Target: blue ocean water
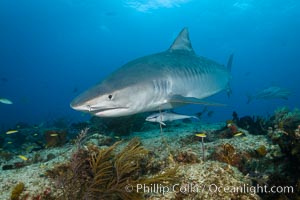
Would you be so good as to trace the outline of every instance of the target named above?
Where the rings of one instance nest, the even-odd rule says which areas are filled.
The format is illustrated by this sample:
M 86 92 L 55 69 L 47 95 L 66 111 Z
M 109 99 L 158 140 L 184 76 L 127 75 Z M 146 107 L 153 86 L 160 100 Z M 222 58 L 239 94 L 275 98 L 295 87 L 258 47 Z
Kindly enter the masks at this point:
M 85 120 L 87 116 L 71 109 L 69 104 L 74 97 L 96 83 L 127 62 L 141 56 L 166 50 L 183 27 L 188 27 L 193 47 L 197 54 L 225 64 L 230 54 L 234 53 L 231 84 L 233 92 L 232 96 L 228 99 L 225 92 L 216 95 L 213 99 L 218 102 L 227 104 L 227 107 L 214 107 L 208 108 L 214 111 L 213 121 L 225 120 L 231 117 L 231 112 L 236 111 L 241 115 L 266 115 L 273 112 L 277 107 L 288 106 L 292 108 L 299 107 L 300 90 L 299 86 L 300 18 L 299 8 L 300 2 L 295 0 L 267 0 L 263 1 L 253 0 L 152 0 L 148 1 L 128 0 L 103 1 L 93 0 L 47 0 L 43 1 L 33 0 L 1 0 L 0 8 L 0 97 L 9 99 L 13 101 L 12 105 L 0 104 L 0 126 L 8 127 L 18 122 L 39 123 L 63 117 L 73 120 Z M 292 91 L 292 95 L 286 100 L 275 99 L 263 101 L 256 101 L 251 104 L 246 104 L 246 95 L 250 94 L 272 85 L 283 87 Z M 202 110 L 203 106 L 189 106 L 179 109 L 183 112 L 191 113 Z

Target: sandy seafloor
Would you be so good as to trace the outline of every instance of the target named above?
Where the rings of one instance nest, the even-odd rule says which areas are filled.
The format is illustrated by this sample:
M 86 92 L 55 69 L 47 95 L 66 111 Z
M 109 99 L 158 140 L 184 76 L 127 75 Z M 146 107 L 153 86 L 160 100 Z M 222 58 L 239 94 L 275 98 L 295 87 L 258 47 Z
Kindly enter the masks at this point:
M 245 184 L 251 185 L 251 180 L 248 175 L 243 175 L 238 169 L 227 164 L 207 159 L 216 147 L 228 143 L 234 146 L 239 152 L 255 150 L 261 146 L 265 146 L 267 151 L 266 157 L 273 157 L 280 152 L 278 145 L 273 145 L 265 135 L 252 135 L 244 131 L 245 135 L 238 137 L 233 137 L 229 139 L 218 139 L 211 142 L 205 142 L 205 154 L 206 160 L 202 162 L 202 148 L 200 140 L 198 141 L 182 142 L 186 139 L 194 135 L 196 130 L 207 131 L 208 138 L 211 131 L 219 129 L 225 126 L 225 123 L 203 124 L 199 122 L 192 123 L 180 123 L 163 128 L 163 140 L 158 124 L 157 129 L 146 132 L 132 133 L 130 137 L 136 136 L 140 138 L 144 147 L 149 150 L 163 156 L 169 153 L 166 151 L 179 152 L 188 152 L 195 155 L 201 162 L 195 163 L 179 163 L 179 174 L 184 175 L 179 184 L 197 184 L 208 187 L 212 184 L 239 186 Z M 39 153 L 41 157 L 45 157 L 51 153 L 56 157 L 46 162 L 32 164 L 22 168 L 3 171 L 1 166 L 20 161 L 18 157 L 7 162 L 3 160 L 1 161 L 0 178 L 0 200 L 10 199 L 10 195 L 13 188 L 19 181 L 25 183 L 25 189 L 22 194 L 29 194 L 33 196 L 46 190 L 50 191 L 54 195 L 61 192 L 54 189 L 53 184 L 50 179 L 45 176 L 45 171 L 60 163 L 69 161 L 72 150 L 72 145 L 68 144 L 62 147 L 45 149 L 25 156 L 31 159 L 35 156 L 34 154 Z M 183 199 L 261 199 L 256 194 L 242 193 L 236 194 L 232 193 L 201 191 L 186 195 Z M 170 192 L 165 194 L 158 193 L 154 193 L 147 195 L 147 199 L 174 199 L 174 192 Z M 108 137 L 95 133 L 89 136 L 89 140 L 86 142 L 91 142 L 97 145 L 103 137 Z M 123 138 L 126 145 L 127 138 Z

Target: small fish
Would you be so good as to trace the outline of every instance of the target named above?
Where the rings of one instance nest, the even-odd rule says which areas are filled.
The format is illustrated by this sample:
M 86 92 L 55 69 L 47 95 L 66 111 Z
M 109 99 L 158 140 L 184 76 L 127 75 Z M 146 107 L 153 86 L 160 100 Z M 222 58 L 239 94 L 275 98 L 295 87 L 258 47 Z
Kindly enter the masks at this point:
M 18 130 L 10 130 L 5 133 L 7 134 L 11 134 L 19 132 Z
M 34 136 L 38 136 L 37 132 L 36 134 L 35 132 Z
M 7 143 L 7 144 L 11 144 L 14 143 L 10 141 L 8 142 Z
M 236 132 L 238 133 L 234 134 L 234 138 L 235 137 L 243 135 L 243 132 Z
M 192 118 L 199 120 L 199 118 L 195 116 L 183 115 L 175 113 L 169 112 L 162 112 L 158 113 L 155 113 L 151 115 L 146 118 L 146 121 L 153 122 L 157 122 L 165 126 L 166 124 L 163 122 L 167 121 L 171 121 L 183 119 Z
M 200 134 L 195 134 L 195 136 L 203 138 L 207 136 L 206 135 L 205 133 L 198 133 Z
M 118 136 L 114 136 L 114 138 L 119 139 L 121 138 Z
M 14 103 L 10 100 L 5 98 L 0 98 L 0 103 L 6 104 L 10 105 L 8 104 L 12 104 Z
M 18 157 L 23 160 L 26 161 L 28 160 L 28 158 L 22 155 L 19 155 Z
M 57 137 L 59 135 L 56 133 L 52 134 L 49 135 L 52 137 Z

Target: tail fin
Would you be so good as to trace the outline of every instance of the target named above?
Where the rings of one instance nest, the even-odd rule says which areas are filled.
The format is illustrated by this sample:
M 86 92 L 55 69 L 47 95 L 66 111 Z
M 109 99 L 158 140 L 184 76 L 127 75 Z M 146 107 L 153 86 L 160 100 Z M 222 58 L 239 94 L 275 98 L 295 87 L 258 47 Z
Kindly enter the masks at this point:
M 232 68 L 233 58 L 234 54 L 231 54 L 229 57 L 227 64 L 227 68 L 230 73 Z M 230 84 L 228 83 L 226 91 L 227 91 L 227 95 L 229 99 L 230 95 L 231 97 L 232 91 Z

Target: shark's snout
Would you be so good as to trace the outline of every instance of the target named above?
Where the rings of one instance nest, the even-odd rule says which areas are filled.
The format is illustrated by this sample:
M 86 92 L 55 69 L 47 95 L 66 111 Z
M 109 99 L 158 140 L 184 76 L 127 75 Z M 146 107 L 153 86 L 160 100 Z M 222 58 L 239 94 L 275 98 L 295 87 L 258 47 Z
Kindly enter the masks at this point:
M 79 111 L 88 112 L 90 111 L 90 106 L 83 102 L 82 102 L 77 98 L 76 98 L 70 103 L 70 107 L 75 110 Z
M 79 111 L 89 112 L 90 110 L 90 106 L 86 105 L 83 105 L 71 103 L 70 106 L 72 109 Z
M 115 116 L 117 112 L 118 113 L 122 111 L 125 112 L 127 111 L 129 107 L 118 106 L 106 105 L 100 105 L 102 106 L 96 105 L 90 105 L 86 102 L 82 102 L 77 100 L 79 99 L 75 99 L 70 103 L 70 107 L 75 110 L 83 112 L 87 112 L 93 115 L 100 116 Z

